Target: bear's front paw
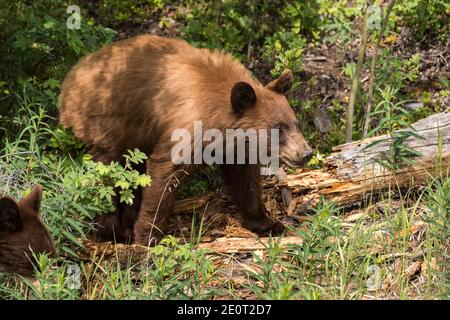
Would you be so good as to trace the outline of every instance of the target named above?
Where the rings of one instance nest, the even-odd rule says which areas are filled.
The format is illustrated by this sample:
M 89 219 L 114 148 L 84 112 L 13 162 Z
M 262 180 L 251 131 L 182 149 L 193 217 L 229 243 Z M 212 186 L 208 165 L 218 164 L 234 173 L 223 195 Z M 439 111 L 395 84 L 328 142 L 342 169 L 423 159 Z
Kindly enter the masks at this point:
M 256 221 L 250 221 L 244 222 L 244 226 L 251 231 L 258 234 L 260 236 L 269 236 L 267 235 L 278 236 L 285 232 L 285 227 L 282 223 L 278 221 L 274 221 L 267 218 L 267 219 L 260 220 Z
M 285 226 L 280 222 L 278 221 L 273 221 L 273 222 L 267 230 L 266 232 L 269 234 L 271 234 L 273 236 L 278 236 L 284 233 L 286 230 Z

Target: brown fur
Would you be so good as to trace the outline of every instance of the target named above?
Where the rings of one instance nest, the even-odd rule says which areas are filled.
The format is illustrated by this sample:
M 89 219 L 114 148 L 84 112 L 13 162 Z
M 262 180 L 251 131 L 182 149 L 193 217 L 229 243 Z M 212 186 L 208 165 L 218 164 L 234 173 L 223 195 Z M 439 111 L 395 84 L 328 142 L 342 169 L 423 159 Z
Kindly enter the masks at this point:
M 55 255 L 55 249 L 53 241 L 46 226 L 42 223 L 38 213 L 41 201 L 42 187 L 37 184 L 28 196 L 22 199 L 18 202 L 8 197 L 0 198 L 0 272 L 6 272 L 15 273 L 27 276 L 31 276 L 33 272 L 33 264 L 32 266 L 33 253 L 48 253 L 53 256 Z
M 292 74 L 288 71 L 265 87 L 251 75 L 246 68 L 230 56 L 222 52 L 194 48 L 183 41 L 152 36 L 141 36 L 117 42 L 86 57 L 75 66 L 65 79 L 60 98 L 60 122 L 66 127 L 70 127 L 76 136 L 85 142 L 94 159 L 105 162 L 120 161 L 127 150 L 137 148 L 149 155 L 145 171 L 153 178 L 151 186 L 143 190 L 138 217 L 130 213 L 128 218 L 104 218 L 115 225 L 115 231 L 129 230 L 130 226 L 120 226 L 122 221 L 137 221 L 134 227 L 134 236 L 137 243 L 148 244 L 153 240 L 158 241 L 165 232 L 165 227 L 173 209 L 175 190 L 173 181 L 182 180 L 185 175 L 200 166 L 177 166 L 172 163 L 170 156 L 172 146 L 171 135 L 175 128 L 187 128 L 192 134 L 194 121 L 199 120 L 203 121 L 203 129 L 216 128 L 223 132 L 228 128 L 271 128 L 283 125 L 287 132 L 279 155 L 292 164 L 297 165 L 305 161 L 311 154 L 309 147 L 298 129 L 296 117 L 285 96 L 291 87 Z M 266 215 L 260 198 L 258 165 L 223 165 L 224 179 L 242 212 L 244 224 L 252 230 L 261 233 L 279 233 L 284 229 L 280 223 L 271 221 Z M 109 225 L 102 230 L 110 230 Z

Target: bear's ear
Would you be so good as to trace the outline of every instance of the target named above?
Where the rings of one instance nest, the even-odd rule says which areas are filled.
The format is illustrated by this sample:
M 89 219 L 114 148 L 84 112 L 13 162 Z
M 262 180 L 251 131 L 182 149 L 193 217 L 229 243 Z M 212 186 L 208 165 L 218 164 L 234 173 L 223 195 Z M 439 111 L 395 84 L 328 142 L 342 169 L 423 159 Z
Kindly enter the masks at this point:
M 286 96 L 288 95 L 292 86 L 293 76 L 291 71 L 287 69 L 285 69 L 279 77 L 268 84 L 267 83 L 266 88 Z
M 42 197 L 42 186 L 38 184 L 33 187 L 33 188 L 31 192 L 25 197 L 20 200 L 20 203 L 25 206 L 32 209 L 37 213 L 39 211 Z
M 22 227 L 22 222 L 20 214 L 20 210 L 16 202 L 12 199 L 7 197 L 2 197 L 4 198 L 0 198 L 0 232 L 14 232 L 19 231 Z
M 231 93 L 231 104 L 233 109 L 235 113 L 240 115 L 247 109 L 254 106 L 257 100 L 255 90 L 251 85 L 246 82 L 240 82 L 234 83 Z

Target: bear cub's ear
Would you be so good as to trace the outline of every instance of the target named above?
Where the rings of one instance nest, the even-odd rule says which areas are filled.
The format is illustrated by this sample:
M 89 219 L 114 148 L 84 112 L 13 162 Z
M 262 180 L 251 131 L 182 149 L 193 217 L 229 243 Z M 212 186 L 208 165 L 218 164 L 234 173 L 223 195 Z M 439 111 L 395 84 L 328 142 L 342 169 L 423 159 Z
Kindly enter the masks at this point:
M 241 81 L 234 84 L 231 93 L 231 102 L 233 110 L 236 114 L 240 115 L 247 109 L 254 106 L 257 100 L 255 90 L 251 85 L 246 82 Z
M 2 197 L 4 198 L 0 198 L 0 232 L 15 232 L 19 231 L 22 227 L 22 222 L 19 208 L 16 202 L 12 199 L 7 197 Z
M 291 71 L 287 69 L 285 69 L 279 77 L 268 84 L 267 83 L 266 88 L 283 95 L 287 96 L 289 93 L 292 86 L 293 76 Z
M 42 186 L 38 184 L 36 184 L 28 195 L 20 200 L 20 203 L 25 206 L 32 209 L 33 210 L 37 213 L 39 211 L 41 203 L 42 195 Z

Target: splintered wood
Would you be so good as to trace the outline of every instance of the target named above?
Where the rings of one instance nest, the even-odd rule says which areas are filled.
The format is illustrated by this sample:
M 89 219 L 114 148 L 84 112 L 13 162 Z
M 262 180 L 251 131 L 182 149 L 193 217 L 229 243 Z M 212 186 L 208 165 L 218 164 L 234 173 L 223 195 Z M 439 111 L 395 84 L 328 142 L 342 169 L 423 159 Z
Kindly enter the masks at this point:
M 109 261 L 113 260 L 117 261 L 122 265 L 133 264 L 148 261 L 153 249 L 147 247 L 135 244 L 131 245 L 106 243 L 96 243 L 88 241 L 84 241 L 84 249 L 79 252 L 79 258 L 84 261 Z M 206 249 L 214 253 L 234 253 L 253 252 L 259 250 L 264 250 L 275 245 L 280 248 L 285 249 L 292 245 L 298 245 L 302 244 L 302 239 L 298 236 L 289 236 L 280 239 L 264 237 L 262 238 L 231 238 L 223 237 L 210 242 L 203 242 L 198 245 L 197 249 Z
M 229 253 L 250 252 L 259 250 L 263 250 L 275 245 L 275 244 L 281 248 L 285 249 L 292 245 L 298 245 L 302 244 L 302 239 L 297 236 L 288 236 L 290 237 L 285 237 L 278 240 L 274 238 L 270 239 L 266 237 L 257 239 L 255 238 L 219 238 L 212 242 L 200 243 L 198 247 L 203 249 L 207 249 L 211 250 L 216 253 Z
M 324 168 L 317 170 L 298 170 L 292 174 L 288 174 L 286 179 L 275 184 L 269 183 L 265 186 L 271 198 L 276 196 L 272 189 L 287 187 L 291 190 L 293 203 L 289 204 L 288 214 L 313 208 L 319 201 L 322 196 L 326 199 L 332 201 L 341 206 L 349 206 L 364 200 L 370 201 L 371 197 L 390 189 L 397 190 L 401 188 L 406 188 L 422 184 L 434 177 L 438 178 L 447 174 L 450 161 L 450 113 L 440 113 L 418 121 L 412 126 L 423 139 L 410 138 L 406 140 L 407 145 L 423 154 L 415 159 L 414 164 L 400 168 L 393 172 L 381 166 L 377 161 L 377 157 L 380 153 L 388 150 L 390 146 L 389 136 L 379 136 L 342 145 L 335 147 L 332 154 L 326 159 Z M 374 141 L 383 141 L 369 147 Z

